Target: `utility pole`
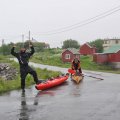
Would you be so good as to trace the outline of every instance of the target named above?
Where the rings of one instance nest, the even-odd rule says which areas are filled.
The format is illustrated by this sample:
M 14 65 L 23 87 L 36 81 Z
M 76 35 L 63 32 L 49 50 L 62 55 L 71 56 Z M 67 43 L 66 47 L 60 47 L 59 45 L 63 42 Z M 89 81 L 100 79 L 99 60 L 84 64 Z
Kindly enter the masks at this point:
M 22 34 L 22 38 L 23 48 L 25 47 L 24 44 L 24 34 Z
M 2 39 L 2 47 L 4 44 L 4 39 Z
M 29 30 L 29 49 L 30 47 L 30 42 L 31 36 L 31 32 Z
M 4 39 L 2 39 L 2 50 L 4 56 Z
M 29 41 L 31 38 L 30 39 L 31 36 L 31 32 L 29 30 Z

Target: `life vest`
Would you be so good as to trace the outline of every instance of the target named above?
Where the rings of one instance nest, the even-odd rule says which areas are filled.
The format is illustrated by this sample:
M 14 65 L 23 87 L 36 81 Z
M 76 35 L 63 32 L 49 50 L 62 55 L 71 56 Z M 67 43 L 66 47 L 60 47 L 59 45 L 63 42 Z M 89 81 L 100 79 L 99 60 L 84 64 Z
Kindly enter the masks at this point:
M 80 62 L 79 59 L 77 63 L 76 64 L 74 60 L 73 59 L 72 65 L 72 69 L 73 69 L 75 70 L 80 69 Z

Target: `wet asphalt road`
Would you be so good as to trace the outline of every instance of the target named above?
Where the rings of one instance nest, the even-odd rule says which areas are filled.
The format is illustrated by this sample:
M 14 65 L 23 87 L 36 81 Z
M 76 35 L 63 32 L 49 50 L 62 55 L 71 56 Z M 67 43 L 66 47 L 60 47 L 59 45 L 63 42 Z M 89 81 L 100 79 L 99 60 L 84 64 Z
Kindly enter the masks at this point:
M 69 78 L 68 81 L 61 85 L 45 91 L 38 91 L 32 86 L 26 90 L 25 94 L 22 93 L 21 90 L 17 90 L 10 92 L 7 93 L 0 96 L 0 120 L 120 120 L 120 75 L 107 73 L 100 73 L 96 72 L 84 71 L 85 74 L 94 76 L 104 78 L 104 80 L 101 80 L 85 76 L 83 80 L 80 84 L 76 85 L 77 84 L 73 83 Z M 67 70 L 62 68 L 61 67 L 61 71 L 65 72 Z

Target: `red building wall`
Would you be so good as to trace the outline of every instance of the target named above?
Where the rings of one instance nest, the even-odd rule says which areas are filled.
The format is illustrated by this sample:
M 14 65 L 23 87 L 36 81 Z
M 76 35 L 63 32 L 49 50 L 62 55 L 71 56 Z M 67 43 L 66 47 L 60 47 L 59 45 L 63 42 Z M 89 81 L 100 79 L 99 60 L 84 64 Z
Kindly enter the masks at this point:
M 120 62 L 120 51 L 116 52 L 118 53 L 114 53 L 108 54 L 108 56 L 109 60 L 107 61 L 112 62 Z
M 74 54 L 71 52 L 67 50 L 63 52 L 62 55 L 62 61 L 65 62 L 71 62 L 74 58 Z M 70 59 L 67 59 L 65 58 L 66 54 L 70 54 Z
M 93 61 L 97 63 L 104 63 L 108 62 L 108 55 L 106 54 L 94 54 L 93 57 Z
M 76 58 L 80 59 L 80 55 L 75 55 L 71 52 L 68 50 L 67 50 L 63 52 L 62 55 L 62 61 L 65 62 L 72 62 L 74 58 Z M 66 57 L 66 54 L 70 54 L 70 59 L 66 59 L 65 55 Z
M 80 51 L 79 51 L 81 55 L 94 55 L 92 54 L 96 53 L 96 48 L 92 47 L 88 46 L 90 45 L 85 44 L 80 47 Z

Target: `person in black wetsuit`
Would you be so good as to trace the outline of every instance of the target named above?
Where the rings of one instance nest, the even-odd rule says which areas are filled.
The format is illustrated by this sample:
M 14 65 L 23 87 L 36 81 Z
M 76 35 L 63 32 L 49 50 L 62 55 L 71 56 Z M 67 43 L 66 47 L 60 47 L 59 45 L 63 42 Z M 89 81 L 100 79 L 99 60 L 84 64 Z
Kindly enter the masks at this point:
M 30 44 L 31 51 L 30 52 L 26 52 L 26 49 L 25 48 L 21 48 L 20 50 L 21 51 L 17 53 L 16 51 L 15 53 L 15 47 L 17 46 L 13 46 L 13 48 L 11 50 L 11 54 L 17 58 L 19 62 L 20 67 L 20 71 L 21 83 L 21 87 L 23 92 L 25 92 L 25 79 L 28 73 L 32 75 L 36 84 L 38 84 L 42 82 L 39 80 L 38 79 L 36 71 L 31 68 L 28 64 L 29 62 L 29 58 L 33 55 L 35 51 L 33 46 L 31 45 Z

